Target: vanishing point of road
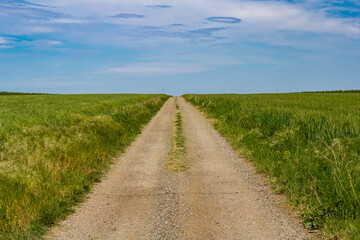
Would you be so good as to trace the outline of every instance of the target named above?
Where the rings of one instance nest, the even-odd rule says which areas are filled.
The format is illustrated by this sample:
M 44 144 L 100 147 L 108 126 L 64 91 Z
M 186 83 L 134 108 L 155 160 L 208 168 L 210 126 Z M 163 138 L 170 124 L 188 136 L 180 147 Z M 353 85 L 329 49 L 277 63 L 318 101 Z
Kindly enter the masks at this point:
M 307 239 L 311 237 L 301 225 L 301 221 L 284 206 L 282 197 L 272 193 L 263 176 L 256 174 L 253 166 L 237 155 L 231 147 L 195 108 L 181 98 L 177 100 L 179 111 L 175 107 L 175 99 L 171 97 L 122 156 L 118 159 L 102 182 L 96 185 L 85 201 L 65 220 L 48 235 L 45 239 L 99 239 L 103 240 L 128 239 L 226 239 L 253 240 L 262 239 L 266 240 L 277 239 Z M 165 167 L 170 149 L 170 141 L 174 127 L 174 120 L 177 110 L 182 114 L 189 168 L 188 172 L 176 173 L 169 172 Z

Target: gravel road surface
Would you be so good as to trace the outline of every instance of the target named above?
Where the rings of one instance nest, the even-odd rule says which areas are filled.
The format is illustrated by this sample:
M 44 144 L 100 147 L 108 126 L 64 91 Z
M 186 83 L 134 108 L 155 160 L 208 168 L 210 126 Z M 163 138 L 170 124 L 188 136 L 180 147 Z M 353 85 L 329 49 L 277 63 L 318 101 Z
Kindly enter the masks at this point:
M 166 239 L 239 239 L 244 240 L 269 239 L 306 239 L 312 237 L 302 226 L 300 220 L 292 215 L 283 205 L 283 198 L 273 194 L 263 176 L 256 174 L 253 165 L 238 156 L 225 140 L 220 136 L 195 108 L 181 98 L 177 101 L 182 115 L 188 156 L 189 171 L 181 173 L 170 173 L 164 166 L 170 150 L 170 142 L 176 111 L 174 98 L 170 98 L 124 154 L 119 158 L 103 181 L 94 187 L 87 200 L 82 203 L 74 213 L 52 230 L 46 239 Z

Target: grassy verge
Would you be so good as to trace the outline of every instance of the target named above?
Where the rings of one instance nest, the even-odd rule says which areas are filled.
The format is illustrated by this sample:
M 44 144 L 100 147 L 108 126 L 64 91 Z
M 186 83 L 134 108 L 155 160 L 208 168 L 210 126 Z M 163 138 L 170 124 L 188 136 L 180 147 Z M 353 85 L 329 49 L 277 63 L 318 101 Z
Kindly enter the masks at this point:
M 39 239 L 47 228 L 72 211 L 72 207 L 88 192 L 94 182 L 98 181 L 111 162 L 113 157 L 117 156 L 130 144 L 141 129 L 161 107 L 168 97 L 164 95 L 43 95 L 39 96 L 0 96 L 0 239 Z
M 168 161 L 166 162 L 166 166 L 169 171 L 174 172 L 183 172 L 188 170 L 188 168 L 186 160 L 185 137 L 183 133 L 183 129 L 181 113 L 177 112 L 174 123 L 174 128 L 173 135 L 171 141 L 171 150 L 169 154 L 170 155 Z M 176 104 L 176 109 L 180 109 L 177 103 Z
M 266 173 L 277 192 L 286 194 L 291 204 L 297 207 L 303 214 L 305 227 L 309 229 L 322 229 L 325 237 L 332 239 L 359 239 L 360 235 L 360 104 L 360 93 L 312 93 L 304 94 L 274 94 L 252 95 L 184 95 L 185 99 L 197 107 L 212 119 L 215 127 L 232 145 L 236 149 L 254 163 L 260 172 Z

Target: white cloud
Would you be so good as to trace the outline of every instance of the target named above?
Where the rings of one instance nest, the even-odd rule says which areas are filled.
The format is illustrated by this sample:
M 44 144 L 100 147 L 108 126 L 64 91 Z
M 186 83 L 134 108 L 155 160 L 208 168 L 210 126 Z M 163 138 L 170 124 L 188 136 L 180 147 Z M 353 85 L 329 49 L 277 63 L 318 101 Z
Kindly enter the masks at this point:
M 63 43 L 60 41 L 49 41 L 48 40 L 47 45 L 54 46 L 61 46 Z
M 245 25 L 247 24 L 257 29 L 287 30 L 305 32 L 328 33 L 332 33 L 345 34 L 355 36 L 360 36 L 360 29 L 357 25 L 350 23 L 343 19 L 335 18 L 331 18 L 321 11 L 307 10 L 300 5 L 286 3 L 272 2 L 245 2 L 228 12 L 229 14 L 241 17 Z
M 51 19 L 50 22 L 52 23 L 69 24 L 80 24 L 92 22 L 91 21 L 90 19 L 86 19 L 70 18 L 53 18 L 55 19 Z
M 54 28 L 45 26 L 35 26 L 31 27 L 28 31 L 34 33 L 47 33 L 54 32 L 55 30 Z
M 106 73 L 124 74 L 137 75 L 149 74 L 153 75 L 164 74 L 181 74 L 192 73 L 203 72 L 212 70 L 212 67 L 201 66 L 197 66 L 193 64 L 176 63 L 158 62 L 152 62 L 148 63 L 139 63 L 127 65 L 123 66 L 111 67 L 105 70 Z
M 250 39 L 262 42 L 266 40 L 270 42 L 269 36 L 283 32 L 305 33 L 328 34 L 335 34 L 356 39 L 360 39 L 360 21 L 355 19 L 332 17 L 326 14 L 323 9 L 312 7 L 310 3 L 315 2 L 310 0 L 302 4 L 297 4 L 278 1 L 220 0 L 216 1 L 200 0 L 163 0 L 159 1 L 151 0 L 57 0 L 32 0 L 35 4 L 51 5 L 51 10 L 57 13 L 49 14 L 43 18 L 36 19 L 32 18 L 26 26 L 21 25 L 10 28 L 10 34 L 48 33 L 61 31 L 67 39 L 80 41 L 107 42 L 107 44 L 138 44 L 144 42 L 149 43 L 154 40 L 167 43 L 174 40 L 185 41 L 212 42 L 212 41 L 232 43 Z M 193 33 L 208 28 L 227 28 L 222 31 L 212 32 L 207 35 L 197 35 Z M 214 19 L 242 19 L 229 25 L 226 21 L 208 21 Z M 113 18 L 119 14 L 131 16 L 145 16 L 142 18 Z M 147 6 L 160 4 L 172 7 L 166 8 L 155 8 Z M 39 7 L 39 17 L 44 9 L 49 10 L 50 8 Z
M 5 49 L 12 48 L 14 47 L 7 44 L 9 44 L 14 40 L 13 38 L 1 37 L 0 38 L 0 49 Z
M 42 21 L 38 22 L 42 24 L 42 26 L 36 24 L 38 24 L 37 22 L 31 21 L 25 24 L 24 23 L 20 24 L 17 24 L 11 27 L 7 32 L 8 34 L 17 35 L 31 34 L 46 33 L 51 33 L 56 31 L 58 29 L 56 29 L 50 25 L 41 23 L 44 20 L 40 20 Z
M 67 80 L 73 78 L 70 76 L 64 76 L 60 75 L 58 76 L 47 77 L 41 78 L 33 78 L 25 79 L 25 81 L 38 81 L 45 82 L 57 80 Z
M 13 48 L 12 46 L 6 45 L 0 45 L 0 49 L 4 49 Z
M 210 17 L 228 17 L 239 18 L 243 22 L 231 27 L 236 30 L 237 26 L 240 28 L 247 28 L 258 31 L 267 30 L 282 30 L 345 34 L 359 36 L 360 32 L 359 26 L 344 19 L 332 18 L 328 16 L 321 10 L 313 9 L 309 9 L 306 4 L 297 4 L 275 1 L 249 1 L 227 0 L 216 1 L 200 0 L 195 1 L 189 0 L 160 1 L 161 4 L 172 6 L 171 8 L 157 9 L 146 7 L 149 5 L 158 5 L 159 1 L 148 0 L 80 0 L 76 1 L 70 0 L 53 0 L 51 5 L 57 7 L 60 12 L 75 18 L 53 19 L 52 22 L 67 23 L 82 23 L 89 20 L 83 20 L 89 17 L 96 17 L 98 22 L 110 23 L 131 26 L 154 26 L 161 27 L 171 24 L 182 24 L 186 25 L 187 29 L 194 29 L 203 27 L 205 22 L 211 27 L 218 26 L 223 26 L 227 23 L 211 23 L 205 20 Z M 110 17 L 120 13 L 144 15 L 144 19 L 115 19 Z M 49 4 L 48 0 L 38 0 L 34 2 L 41 4 Z
M 9 40 L 8 39 L 4 37 L 0 37 L 0 44 L 5 44 L 9 43 Z

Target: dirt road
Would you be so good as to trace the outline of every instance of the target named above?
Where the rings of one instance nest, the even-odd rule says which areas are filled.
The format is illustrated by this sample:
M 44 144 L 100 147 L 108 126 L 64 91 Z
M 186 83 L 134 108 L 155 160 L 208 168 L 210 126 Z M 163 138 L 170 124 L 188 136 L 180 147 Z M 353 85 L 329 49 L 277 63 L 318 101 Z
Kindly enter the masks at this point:
M 173 97 L 164 106 L 122 157 L 117 160 L 111 171 L 104 180 L 95 187 L 88 199 L 79 207 L 75 213 L 53 230 L 47 239 L 246 239 L 304 239 L 310 236 L 302 227 L 299 220 L 289 214 L 284 208 L 279 206 L 282 201 L 280 197 L 273 194 L 261 175 L 255 174 L 255 170 L 249 163 L 238 157 L 229 145 L 209 124 L 196 109 L 180 98 L 178 102 L 184 123 L 189 166 L 189 171 L 182 173 L 169 173 L 163 165 L 168 157 L 174 118 L 176 111 Z

